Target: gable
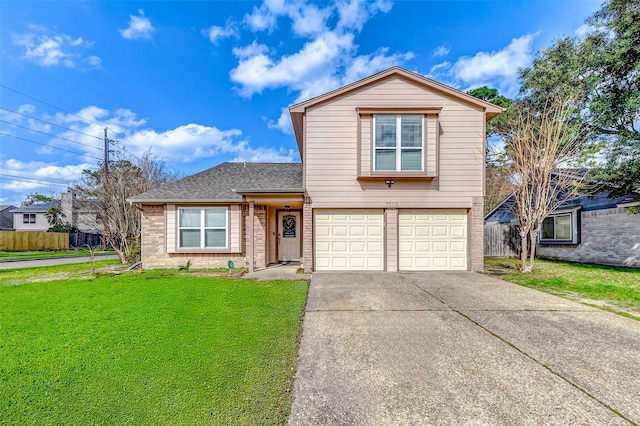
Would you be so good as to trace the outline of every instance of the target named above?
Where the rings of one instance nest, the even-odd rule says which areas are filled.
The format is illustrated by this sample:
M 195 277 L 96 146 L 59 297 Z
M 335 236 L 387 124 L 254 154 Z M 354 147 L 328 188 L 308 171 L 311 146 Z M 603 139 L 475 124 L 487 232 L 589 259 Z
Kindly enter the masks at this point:
M 321 105 L 350 95 L 356 92 L 362 91 L 372 86 L 378 85 L 386 80 L 403 80 L 416 89 L 420 88 L 426 93 L 431 93 L 458 103 L 468 105 L 471 109 L 475 109 L 483 112 L 486 122 L 504 111 L 500 107 L 474 97 L 458 90 L 399 67 L 393 67 L 384 71 L 306 101 L 293 105 L 289 108 L 296 138 L 301 156 L 303 152 L 304 115 L 308 111 Z M 372 98 L 372 102 L 377 101 Z

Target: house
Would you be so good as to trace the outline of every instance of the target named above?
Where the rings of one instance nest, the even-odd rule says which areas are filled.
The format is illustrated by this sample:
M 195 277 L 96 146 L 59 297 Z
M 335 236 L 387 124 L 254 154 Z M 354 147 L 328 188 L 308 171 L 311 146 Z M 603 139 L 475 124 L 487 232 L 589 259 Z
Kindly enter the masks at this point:
M 628 214 L 629 207 L 639 205 L 632 196 L 609 198 L 610 191 L 599 192 L 592 196 L 582 196 L 570 199 L 544 219 L 536 250 L 537 257 L 559 260 L 620 266 L 640 267 L 640 214 Z M 517 225 L 517 220 L 512 211 L 511 197 L 507 197 L 504 201 L 485 216 L 486 227 L 501 225 Z M 509 244 L 508 238 L 502 243 Z
M 0 230 L 13 230 L 13 215 L 10 211 L 18 207 L 11 205 L 0 205 Z
M 45 215 L 49 207 L 58 206 L 59 203 L 52 201 L 10 210 L 13 216 L 13 227 L 15 231 L 46 231 L 49 229 L 50 225 Z
M 95 202 L 91 202 L 79 199 L 73 192 L 66 192 L 61 194 L 61 200 L 60 204 L 63 212 L 63 223 L 70 224 L 83 233 L 100 233 L 102 229 L 102 225 L 97 211 L 98 209 Z
M 224 266 L 231 260 L 250 269 L 280 262 L 300 262 L 306 271 L 368 270 L 373 271 L 474 270 L 483 268 L 483 217 L 485 134 L 486 122 L 502 112 L 501 108 L 399 67 L 395 67 L 290 107 L 290 113 L 302 164 L 226 163 L 129 199 L 142 211 L 142 261 L 145 268 L 180 266 L 190 260 L 194 267 Z

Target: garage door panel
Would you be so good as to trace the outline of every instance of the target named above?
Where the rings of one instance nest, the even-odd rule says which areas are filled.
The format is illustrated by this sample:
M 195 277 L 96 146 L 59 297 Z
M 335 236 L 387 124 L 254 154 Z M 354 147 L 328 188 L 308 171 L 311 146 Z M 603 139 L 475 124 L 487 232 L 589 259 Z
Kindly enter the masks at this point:
M 400 270 L 467 270 L 467 210 L 400 210 L 398 218 L 399 235 L 398 240 L 398 264 Z
M 343 241 L 336 241 L 331 244 L 326 244 L 327 245 L 326 246 L 330 246 L 334 252 L 338 253 L 341 252 L 347 252 L 348 246 L 347 242 Z M 316 245 L 319 247 L 321 246 L 320 244 Z M 325 243 L 321 245 L 325 246 Z
M 383 270 L 384 263 L 383 258 L 384 253 L 383 236 L 383 210 L 314 210 L 314 221 L 316 270 Z
M 465 254 L 466 250 L 466 245 L 464 242 L 458 241 L 452 241 L 450 245 L 450 249 L 451 253 L 455 253 L 457 254 L 461 253 Z

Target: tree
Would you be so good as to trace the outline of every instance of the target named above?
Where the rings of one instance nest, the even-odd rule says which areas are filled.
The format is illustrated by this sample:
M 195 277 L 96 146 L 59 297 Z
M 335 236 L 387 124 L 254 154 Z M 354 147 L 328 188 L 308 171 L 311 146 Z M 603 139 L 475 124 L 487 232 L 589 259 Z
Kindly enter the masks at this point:
M 51 196 L 47 196 L 37 192 L 33 192 L 28 194 L 23 202 L 21 203 L 22 207 L 27 207 L 31 206 L 35 204 L 39 204 L 53 201 L 55 199 Z
M 606 142 L 605 163 L 600 176 L 612 191 L 611 196 L 615 197 L 633 193 L 640 195 L 640 116 L 640 0 L 610 0 L 587 21 L 591 29 L 584 37 L 568 37 L 558 40 L 549 48 L 539 53 L 531 66 L 521 71 L 522 93 L 531 99 L 542 103 L 548 94 L 571 95 L 584 112 L 579 119 L 592 129 L 594 137 Z
M 65 215 L 62 209 L 59 205 L 54 205 L 48 207 L 44 215 L 48 222 L 51 226 L 58 225 L 62 225 L 62 219 Z
M 158 187 L 177 178 L 177 174 L 168 171 L 164 163 L 156 159 L 148 150 L 139 158 L 135 158 L 126 154 L 118 154 L 115 161 L 109 164 L 106 171 L 103 164 L 96 170 L 83 170 L 82 182 L 72 189 L 88 207 L 97 213 L 97 219 L 103 230 L 103 236 L 116 251 L 123 263 L 138 261 L 141 232 L 141 213 L 127 201 L 128 198 Z
M 484 213 L 486 214 L 494 208 L 513 191 L 513 186 L 509 175 L 503 164 L 505 159 L 504 155 L 504 151 L 497 137 L 496 128 L 505 126 L 508 115 L 502 114 L 490 121 L 487 125 L 487 140 L 485 174 L 485 186 Z M 507 110 L 514 101 L 504 96 L 500 95 L 497 89 L 484 86 L 466 92 L 475 97 L 494 104 Z
M 568 168 L 579 163 L 585 155 L 591 153 L 587 127 L 575 124 L 580 122 L 575 119 L 579 111 L 570 97 L 551 97 L 542 106 L 525 99 L 513 104 L 508 112 L 509 116 L 504 125 L 495 129 L 504 139 L 508 155 L 505 166 L 514 183 L 513 204 L 513 211 L 518 221 L 518 228 L 521 241 L 521 272 L 533 272 L 536 242 L 544 219 L 566 201 L 578 194 L 586 173 Z

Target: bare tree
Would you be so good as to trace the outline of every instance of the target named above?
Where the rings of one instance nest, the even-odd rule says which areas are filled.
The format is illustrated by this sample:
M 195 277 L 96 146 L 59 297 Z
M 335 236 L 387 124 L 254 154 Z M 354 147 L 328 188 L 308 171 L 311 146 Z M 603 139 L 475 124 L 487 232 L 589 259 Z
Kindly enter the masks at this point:
M 536 242 L 541 229 L 543 220 L 565 202 L 579 194 L 582 189 L 586 173 L 582 170 L 571 168 L 581 164 L 586 155 L 593 152 L 587 128 L 574 118 L 578 113 L 571 98 L 549 98 L 542 108 L 534 108 L 524 100 L 512 106 L 509 119 L 498 131 L 504 140 L 507 160 L 506 166 L 514 184 L 513 203 L 513 211 L 518 221 L 521 244 L 521 272 L 533 272 Z
M 158 187 L 177 178 L 177 174 L 167 170 L 164 163 L 156 159 L 148 150 L 141 157 L 137 158 L 124 154 L 119 154 L 116 160 L 110 163 L 106 174 L 103 165 L 97 170 L 87 170 L 83 172 L 82 182 L 72 189 L 78 196 L 91 210 L 96 212 L 97 225 L 102 228 L 103 236 L 108 243 L 115 249 L 123 263 L 137 261 L 139 256 L 141 229 L 141 214 L 136 208 L 125 200 L 130 197 Z

